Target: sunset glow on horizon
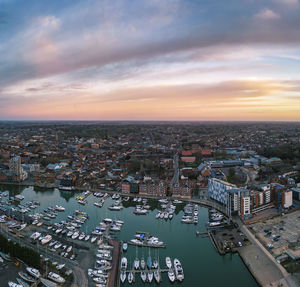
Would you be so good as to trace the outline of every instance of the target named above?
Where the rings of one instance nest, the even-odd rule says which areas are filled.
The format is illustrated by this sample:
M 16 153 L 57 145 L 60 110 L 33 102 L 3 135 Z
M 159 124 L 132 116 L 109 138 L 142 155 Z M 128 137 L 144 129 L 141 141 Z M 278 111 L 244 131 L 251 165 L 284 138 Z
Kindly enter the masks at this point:
M 108 1 L 28 1 L 0 0 L 0 120 L 179 120 L 300 121 L 300 4 L 298 0 L 224 1 L 186 1 L 182 0 Z

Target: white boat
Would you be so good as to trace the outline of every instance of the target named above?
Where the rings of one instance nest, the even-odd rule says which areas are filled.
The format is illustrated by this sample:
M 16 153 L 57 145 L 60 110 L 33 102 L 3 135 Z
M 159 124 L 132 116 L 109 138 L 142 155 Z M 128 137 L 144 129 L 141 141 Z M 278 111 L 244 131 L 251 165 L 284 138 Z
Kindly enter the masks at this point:
M 50 235 L 46 235 L 41 241 L 42 244 L 44 245 L 48 243 L 52 240 L 52 236 Z
M 131 284 L 133 282 L 134 276 L 133 277 L 133 272 L 129 272 L 128 277 L 128 282 Z
M 61 247 L 62 245 L 63 244 L 59 242 L 58 241 L 54 247 L 54 249 L 57 249 Z
M 64 268 L 65 266 L 65 264 L 59 264 L 61 265 L 57 265 L 56 268 L 58 270 L 60 270 Z
M 141 269 L 145 269 L 146 263 L 143 257 L 140 262 Z
M 122 257 L 121 262 L 121 270 L 126 270 L 127 266 L 127 258 L 126 257 Z
M 172 268 L 172 262 L 170 258 L 171 257 L 166 257 L 165 262 L 166 260 L 166 265 L 169 269 Z
M 141 274 L 141 278 L 143 282 L 146 282 L 147 276 L 146 272 L 144 271 L 142 271 Z
M 82 232 L 79 237 L 78 239 L 80 240 L 84 239 L 86 235 L 84 235 L 86 234 Z
M 36 232 L 34 232 L 31 236 L 30 238 L 34 240 L 35 240 L 42 235 L 40 234 L 42 233 Z
M 49 272 L 48 277 L 49 279 L 53 280 L 53 281 L 58 283 L 61 284 L 65 283 L 65 279 L 59 275 L 53 272 Z
M 148 281 L 151 283 L 153 279 L 153 271 L 152 270 L 148 271 L 148 272 L 147 276 L 148 274 L 147 278 L 148 276 Z
M 72 239 L 76 239 L 79 235 L 79 231 L 78 233 L 77 231 L 73 233 L 72 238 Z
M 65 208 L 62 206 L 56 205 L 55 208 L 57 211 L 65 211 Z
M 218 222 L 210 222 L 209 225 L 210 227 L 215 226 L 221 225 L 221 222 L 217 221 Z
M 172 269 L 169 269 L 168 273 L 168 277 L 171 282 L 174 282 L 176 278 L 174 273 Z
M 22 287 L 24 286 L 11 281 L 9 281 L 8 284 L 9 287 Z
M 140 263 L 139 259 L 137 257 L 134 261 L 134 269 L 139 269 Z
M 154 273 L 154 277 L 156 282 L 159 283 L 160 283 L 160 278 L 161 280 L 160 275 L 160 274 L 158 270 L 155 270 Z
M 108 276 L 106 272 L 107 271 L 101 270 L 93 270 L 92 272 L 92 276 L 101 277 L 107 278 Z
M 100 284 L 106 284 L 107 280 L 103 277 L 95 277 L 94 276 L 93 281 Z
M 128 247 L 128 243 L 126 242 L 124 242 L 122 247 L 123 251 L 127 251 Z
M 114 205 L 111 206 L 107 208 L 114 211 L 118 211 L 123 209 L 123 206 L 119 205 L 118 206 Z
M 35 282 L 37 280 L 28 274 L 24 272 L 20 271 L 19 273 L 18 271 L 18 274 L 20 277 L 21 278 L 25 281 L 31 283 L 31 284 Z
M 84 241 L 88 241 L 90 239 L 90 235 L 86 235 L 84 239 L 86 240 Z
M 122 283 L 124 283 L 126 279 L 126 272 L 124 271 L 122 271 L 120 275 L 120 279 Z
M 176 279 L 180 281 L 183 281 L 184 277 L 183 269 L 181 264 L 179 260 L 175 258 L 174 261 L 174 267 L 175 271 Z
M 97 237 L 95 236 L 91 238 L 91 243 L 94 243 L 97 239 Z
M 69 232 L 68 230 L 67 237 L 71 237 L 73 235 L 73 231 L 70 230 Z
M 153 264 L 153 268 L 156 269 L 158 268 L 158 260 L 156 259 L 154 259 Z
M 36 278 L 39 278 L 41 275 L 39 271 L 39 270 L 36 269 L 31 267 L 26 267 L 26 271 L 31 275 Z

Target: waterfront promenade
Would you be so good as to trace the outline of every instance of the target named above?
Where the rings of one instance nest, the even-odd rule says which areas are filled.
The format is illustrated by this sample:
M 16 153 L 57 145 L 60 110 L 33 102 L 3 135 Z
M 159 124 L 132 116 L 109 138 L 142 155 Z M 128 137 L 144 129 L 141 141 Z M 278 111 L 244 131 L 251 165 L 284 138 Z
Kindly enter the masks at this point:
M 243 225 L 239 222 L 241 230 L 248 238 L 252 244 L 238 249 L 238 251 L 245 264 L 249 270 L 256 279 L 258 283 L 262 286 L 269 287 L 274 286 L 291 287 L 295 287 L 299 286 L 299 282 L 296 282 L 296 278 L 287 272 L 284 267 L 277 263 L 275 259 L 255 237 L 249 230 L 245 225 Z

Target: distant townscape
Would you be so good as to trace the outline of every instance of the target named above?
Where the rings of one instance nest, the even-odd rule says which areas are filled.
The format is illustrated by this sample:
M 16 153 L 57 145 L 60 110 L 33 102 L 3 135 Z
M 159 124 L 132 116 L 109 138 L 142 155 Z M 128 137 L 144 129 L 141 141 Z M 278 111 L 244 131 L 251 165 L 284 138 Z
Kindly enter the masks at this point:
M 52 286 L 74 284 L 80 286 L 115 286 L 131 284 L 136 281 L 160 283 L 166 275 L 171 283 L 175 281 L 194 284 L 185 267 L 189 260 L 183 253 L 178 260 L 175 248 L 167 249 L 175 231 L 191 233 L 198 236 L 188 237 L 199 242 L 208 236 L 218 254 L 238 253 L 256 280 L 253 284 L 248 279 L 249 284 L 268 286 L 273 283 L 283 286 L 297 286 L 299 272 L 298 261 L 300 257 L 300 223 L 300 123 L 271 123 L 249 122 L 234 123 L 192 122 L 1 122 L 0 127 L 0 196 L 1 230 L 0 239 L 3 244 L 0 248 L 2 258 L 9 260 L 20 257 L 19 263 L 25 261 L 26 267 L 17 279 L 21 286 L 27 286 L 23 282 Z M 168 224 L 174 228 L 168 235 L 164 234 L 164 228 L 151 224 L 151 217 L 156 219 L 157 224 Z M 163 253 L 165 258 L 164 263 L 159 260 Z M 139 218 L 149 218 L 147 223 Z M 184 226 L 188 226 L 189 230 L 183 231 Z M 33 253 L 28 257 L 24 256 L 29 252 Z M 33 251 L 35 245 L 39 248 Z

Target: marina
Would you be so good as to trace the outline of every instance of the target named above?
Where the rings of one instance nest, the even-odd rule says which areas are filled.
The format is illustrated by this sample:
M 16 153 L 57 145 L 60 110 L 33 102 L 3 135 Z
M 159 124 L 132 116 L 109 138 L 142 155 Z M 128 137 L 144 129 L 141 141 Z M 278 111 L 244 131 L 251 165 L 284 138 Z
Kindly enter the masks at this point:
M 33 225 L 25 228 L 25 232 L 30 229 L 29 236 L 35 232 L 51 234 L 53 240 L 61 242 L 62 246 L 67 245 L 68 238 L 66 233 L 47 230 L 48 227 L 65 220 L 77 210 L 88 215 L 87 219 L 76 229 L 79 234 L 91 235 L 97 226 L 104 220 L 109 218 L 113 221 L 119 220 L 125 222 L 119 231 L 114 232 L 103 230 L 104 234 L 108 239 L 114 235 L 115 239 L 124 242 L 128 242 L 127 251 L 120 252 L 122 245 L 112 251 L 112 265 L 110 276 L 106 281 L 107 286 L 113 286 L 118 283 L 122 286 L 128 286 L 132 284 L 136 286 L 143 286 L 141 275 L 142 271 L 133 267 L 135 258 L 142 258 L 147 259 L 150 255 L 153 260 L 157 259 L 159 268 L 151 268 L 150 276 L 153 285 L 155 280 L 153 272 L 159 270 L 160 286 L 180 285 L 180 282 L 171 283 L 168 277 L 169 268 L 165 267 L 164 259 L 168 256 L 179 259 L 184 269 L 184 277 L 183 286 L 193 286 L 199 282 L 204 285 L 210 283 L 216 286 L 226 283 L 226 279 L 233 269 L 238 271 L 236 282 L 230 282 L 231 286 L 257 286 L 257 284 L 237 254 L 220 257 L 208 237 L 197 236 L 195 231 L 206 232 L 206 224 L 208 220 L 208 208 L 198 206 L 198 224 L 181 224 L 181 219 L 184 214 L 182 203 L 177 206 L 172 220 L 156 220 L 156 215 L 162 204 L 156 200 L 148 200 L 149 210 L 146 216 L 133 215 L 137 203 L 132 200 L 122 201 L 123 209 L 117 212 L 107 208 L 113 205 L 115 200 L 108 196 L 104 201 L 102 209 L 94 205 L 100 198 L 92 194 L 87 197 L 87 204 L 83 205 L 77 202 L 76 196 L 80 195 L 70 191 L 52 190 L 36 190 L 32 187 L 22 188 L 10 186 L 2 187 L 2 191 L 9 191 L 9 196 L 20 194 L 24 196 L 24 201 L 36 201 L 40 202 L 36 209 L 23 215 L 27 217 L 31 213 L 41 213 L 48 207 L 50 202 L 52 206 L 63 206 L 66 210 L 58 213 L 56 217 L 47 221 L 40 227 Z M 87 273 L 87 269 L 95 269 L 97 249 L 97 241 L 91 244 L 91 237 L 87 244 L 85 239 L 79 240 L 79 237 L 71 241 L 76 254 L 74 261 L 81 268 L 86 269 L 85 275 L 89 286 L 95 286 L 95 282 Z M 130 241 L 138 230 L 145 230 L 148 234 L 156 237 L 166 244 L 165 248 L 156 248 L 130 245 Z M 121 274 L 117 267 L 122 255 L 127 257 L 128 265 L 126 272 L 126 280 L 122 284 L 119 279 Z M 86 252 L 92 256 L 91 260 L 85 261 Z M 129 277 L 135 283 L 128 283 L 129 274 L 134 275 Z M 87 252 L 79 246 L 88 246 Z M 201 258 L 195 266 L 195 258 Z M 201 270 L 201 277 L 200 282 L 198 275 Z M 148 279 L 148 269 L 146 275 Z M 217 271 L 218 276 L 214 276 Z M 247 278 L 246 283 L 243 278 Z

